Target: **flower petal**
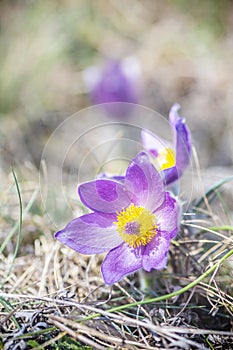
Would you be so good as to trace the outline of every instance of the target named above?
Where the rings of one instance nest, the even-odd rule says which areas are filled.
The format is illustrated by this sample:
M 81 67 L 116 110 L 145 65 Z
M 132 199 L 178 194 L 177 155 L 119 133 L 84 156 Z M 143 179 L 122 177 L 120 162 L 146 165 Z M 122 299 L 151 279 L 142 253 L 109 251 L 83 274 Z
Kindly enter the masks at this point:
M 180 107 L 179 103 L 172 106 L 169 115 L 169 121 L 173 131 L 173 139 L 174 147 L 176 151 L 176 166 L 172 168 L 164 170 L 164 175 L 166 184 L 169 184 L 177 180 L 182 175 L 184 171 L 190 163 L 191 151 L 191 135 L 190 131 L 188 127 L 185 123 L 185 119 L 180 117 L 178 113 Z
M 158 232 L 154 237 L 151 242 L 147 244 L 145 250 L 143 254 L 142 261 L 143 268 L 147 271 L 151 271 L 153 269 L 161 269 L 165 267 L 166 266 L 167 256 L 170 244 L 170 240 L 169 235 Z
M 123 243 L 117 247 L 109 252 L 105 258 L 102 264 L 101 269 L 104 280 L 106 284 L 110 285 L 117 282 L 121 279 L 126 275 L 134 272 L 142 267 L 142 254 L 144 247 L 137 249 L 130 248 L 126 243 Z
M 171 127 L 175 128 L 176 123 L 177 123 L 180 118 L 179 114 L 178 113 L 179 108 L 180 110 L 180 105 L 177 103 L 173 105 L 170 110 L 169 115 L 169 120 Z
M 159 207 L 161 206 L 165 198 L 165 195 L 163 181 L 159 173 L 150 161 L 148 155 L 144 152 L 140 152 L 130 163 L 126 172 L 125 181 L 125 186 L 127 187 L 128 191 L 134 194 L 132 201 L 137 205 L 141 205 L 153 212 Z
M 81 253 L 86 254 L 92 254 L 105 252 L 117 246 L 122 243 L 122 240 L 116 231 L 115 226 L 113 223 L 116 219 L 115 215 L 108 214 L 90 213 L 92 214 L 87 214 L 80 217 L 71 221 L 63 230 L 59 231 L 55 234 L 55 238 L 69 247 Z
M 164 202 L 162 206 L 155 213 L 158 227 L 160 232 L 167 232 L 171 234 L 170 238 L 173 238 L 176 234 L 178 230 L 179 214 L 179 206 L 177 200 L 168 192 L 166 192 L 166 197 Z
M 177 130 L 176 139 L 176 166 L 180 175 L 183 175 L 182 174 L 189 164 L 190 163 L 191 149 L 191 135 L 188 127 L 185 123 L 185 119 L 181 119 L 177 122 L 176 127 L 176 132 Z
M 100 172 L 97 176 L 97 179 L 107 179 L 119 182 L 123 184 L 124 183 L 124 179 L 125 177 L 121 175 L 114 175 L 103 172 L 101 174 Z
M 165 169 L 162 171 L 164 176 L 164 181 L 166 185 L 172 184 L 174 182 L 180 177 L 178 171 L 177 167 L 175 166 L 172 167 L 167 169 Z
M 160 151 L 167 147 L 168 147 L 168 142 L 158 137 L 154 134 L 148 130 L 144 129 L 141 133 L 142 144 L 145 149 L 154 157 L 157 157 Z
M 106 213 L 114 213 L 120 211 L 131 203 L 130 194 L 126 189 L 124 185 L 118 182 L 107 179 L 96 179 L 98 180 L 88 182 L 80 185 L 78 189 L 81 201 L 89 208 L 94 211 Z

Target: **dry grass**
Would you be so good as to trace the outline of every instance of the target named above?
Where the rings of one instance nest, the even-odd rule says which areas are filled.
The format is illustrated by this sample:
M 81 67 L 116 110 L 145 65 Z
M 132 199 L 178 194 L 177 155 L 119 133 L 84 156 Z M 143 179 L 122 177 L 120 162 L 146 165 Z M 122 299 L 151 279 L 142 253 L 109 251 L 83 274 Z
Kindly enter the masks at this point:
M 150 274 L 136 274 L 111 287 L 105 287 L 100 272 L 100 266 L 103 256 L 83 256 L 61 245 L 53 240 L 53 230 L 40 208 L 36 190 L 31 181 L 20 184 L 24 210 L 22 234 L 18 255 L 13 261 L 16 244 L 17 228 L 0 255 L 0 272 L 3 283 L 0 294 L 0 337 L 3 349 L 77 349 L 81 348 L 94 349 L 172 349 L 231 349 L 233 342 L 232 320 L 233 306 L 232 259 L 226 260 L 199 283 L 182 293 L 182 288 L 195 281 L 198 277 L 233 248 L 232 227 L 226 220 L 227 212 L 223 205 L 218 206 L 218 215 L 213 210 L 215 203 L 223 203 L 224 195 L 224 185 L 212 191 L 199 202 L 192 203 L 183 218 L 179 238 L 172 243 L 167 270 Z M 6 179 L 8 185 L 1 199 L 1 221 L 2 231 L 9 232 L 9 228 L 18 222 L 19 209 L 18 198 L 13 188 L 14 182 L 11 175 Z M 7 198 L 9 213 L 6 212 L 4 202 Z M 170 297 L 166 295 L 174 292 L 176 296 Z M 27 203 L 31 203 L 30 210 Z M 11 222 L 7 214 L 11 215 Z

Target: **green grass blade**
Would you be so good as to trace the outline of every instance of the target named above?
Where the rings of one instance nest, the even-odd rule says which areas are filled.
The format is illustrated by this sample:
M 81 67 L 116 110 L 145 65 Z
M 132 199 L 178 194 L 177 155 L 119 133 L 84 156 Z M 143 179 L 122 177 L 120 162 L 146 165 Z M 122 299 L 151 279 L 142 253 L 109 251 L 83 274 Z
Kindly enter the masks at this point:
M 1 290 L 5 282 L 9 276 L 12 270 L 14 263 L 16 257 L 19 249 L 21 235 L 22 229 L 22 217 L 23 213 L 22 200 L 19 186 L 18 181 L 13 169 L 12 170 L 12 171 L 14 178 L 15 183 L 18 196 L 19 204 L 19 212 L 18 231 L 16 245 L 12 260 L 11 264 L 9 268 L 5 277 L 0 285 L 0 288 Z
M 13 310 L 13 308 L 9 301 L 5 300 L 4 298 L 0 297 L 0 302 L 6 311 L 6 312 L 11 313 Z M 14 316 L 13 314 L 11 317 L 11 318 L 15 324 L 18 329 L 20 329 L 20 326 L 17 321 L 15 317 Z
M 220 188 L 223 185 L 231 181 L 233 181 L 233 176 L 231 176 L 221 181 L 212 187 L 206 192 L 204 196 L 201 197 L 197 203 L 195 203 L 196 208 L 197 207 L 201 207 L 200 206 L 205 203 L 205 198 L 211 200 L 211 196 L 215 196 L 215 194 L 216 190 Z
M 8 235 L 2 244 L 1 243 L 0 250 L 0 255 L 3 252 L 7 245 L 9 241 L 15 233 L 19 227 L 19 221 L 17 221 Z M 29 212 L 39 192 L 39 188 L 36 188 L 33 194 L 24 211 L 25 213 Z

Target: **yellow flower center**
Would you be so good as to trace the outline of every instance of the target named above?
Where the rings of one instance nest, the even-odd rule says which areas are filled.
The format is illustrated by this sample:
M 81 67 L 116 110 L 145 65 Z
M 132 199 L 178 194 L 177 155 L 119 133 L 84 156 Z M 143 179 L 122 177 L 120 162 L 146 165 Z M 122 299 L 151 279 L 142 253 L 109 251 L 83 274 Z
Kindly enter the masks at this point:
M 167 169 L 172 167 L 175 166 L 175 151 L 170 148 L 163 148 L 159 153 L 156 159 L 160 166 L 161 170 Z
M 145 245 L 150 242 L 156 233 L 157 226 L 156 224 L 155 215 L 148 210 L 142 207 L 132 204 L 125 209 L 124 209 L 119 213 L 117 213 L 117 221 L 113 224 L 116 224 L 118 233 L 125 242 L 130 246 L 134 248 L 138 247 L 142 245 Z

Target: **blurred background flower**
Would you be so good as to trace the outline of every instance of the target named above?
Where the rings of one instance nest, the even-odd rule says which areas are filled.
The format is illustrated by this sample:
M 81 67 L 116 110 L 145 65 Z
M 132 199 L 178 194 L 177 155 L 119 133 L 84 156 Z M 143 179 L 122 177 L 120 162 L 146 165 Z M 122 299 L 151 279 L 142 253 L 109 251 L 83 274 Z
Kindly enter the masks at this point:
M 84 72 L 84 79 L 90 94 L 90 99 L 93 104 L 105 104 L 105 108 L 110 115 L 122 119 L 126 118 L 133 107 L 133 104 L 139 103 L 139 92 L 140 66 L 138 60 L 133 57 L 129 57 L 122 60 L 108 60 L 102 68 L 92 67 L 87 68 Z M 125 103 L 113 104 L 106 104 L 114 102 L 123 102 Z

